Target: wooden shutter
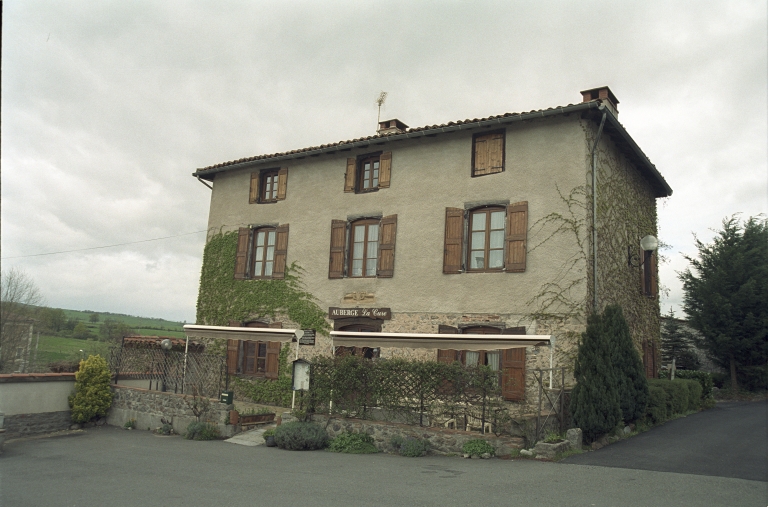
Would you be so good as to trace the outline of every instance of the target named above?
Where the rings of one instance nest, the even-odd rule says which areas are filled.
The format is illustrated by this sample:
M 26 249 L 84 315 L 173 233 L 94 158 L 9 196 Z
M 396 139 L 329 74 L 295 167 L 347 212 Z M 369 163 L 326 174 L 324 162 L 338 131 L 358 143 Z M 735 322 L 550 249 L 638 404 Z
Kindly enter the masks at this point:
M 442 363 L 450 364 L 457 360 L 457 351 L 450 349 L 438 349 L 437 356 L 437 362 Z M 458 334 L 459 330 L 455 327 L 446 325 L 438 325 L 438 334 Z
M 344 263 L 346 243 L 346 230 L 347 222 L 340 220 L 332 220 L 329 267 L 329 278 L 334 279 L 339 278 L 343 278 L 344 274 Z
M 657 260 L 657 256 L 656 252 L 652 252 L 649 257 L 650 263 L 649 270 L 650 268 L 650 297 L 656 297 L 658 294 L 658 279 Z
M 277 329 L 282 329 L 283 327 L 282 322 L 272 322 L 266 327 L 270 328 Z
M 393 278 L 397 222 L 397 215 L 392 215 L 381 218 L 379 233 L 378 257 L 377 276 L 383 278 Z
M 278 378 L 279 356 L 281 346 L 281 342 L 267 342 L 266 355 L 266 359 L 265 378 L 275 379 Z
M 344 192 L 354 192 L 355 188 L 356 163 L 356 158 L 348 158 L 347 162 L 345 178 Z
M 502 375 L 502 395 L 505 400 L 512 401 L 521 401 L 525 399 L 526 359 L 526 348 L 506 349 L 502 351 L 501 365 Z M 512 335 L 523 335 L 527 333 L 525 327 L 511 327 L 503 330 L 501 334 Z
M 473 167 L 472 176 L 479 176 L 496 173 L 503 171 L 504 151 L 504 144 L 505 132 L 496 132 L 491 134 L 476 136 L 473 141 Z
M 508 205 L 507 211 L 506 250 L 505 268 L 506 272 L 513 273 L 524 272 L 526 268 L 526 251 L 528 203 L 526 201 Z
M 287 191 L 287 186 L 288 168 L 283 167 L 279 169 L 278 174 L 278 181 L 277 200 L 285 200 Z
M 247 276 L 249 240 L 250 238 L 250 228 L 239 228 L 234 277 L 236 279 L 245 279 Z
M 463 236 L 464 232 L 464 210 L 459 208 L 446 208 L 444 249 L 444 257 L 443 274 L 456 274 L 461 273 L 462 267 Z
M 260 174 L 259 172 L 252 172 L 251 175 L 250 182 L 249 203 L 259 203 L 259 192 L 260 188 L 259 184 L 260 180 L 259 178 Z
M 283 279 L 285 275 L 288 238 L 289 228 L 289 224 L 284 224 L 276 227 L 276 240 L 272 278 L 275 279 Z
M 239 340 L 227 339 L 227 353 L 226 360 L 227 374 L 233 375 L 237 373 L 238 356 L 239 348 Z
M 389 188 L 390 186 L 391 176 L 392 152 L 385 152 L 380 155 L 379 182 L 379 188 Z

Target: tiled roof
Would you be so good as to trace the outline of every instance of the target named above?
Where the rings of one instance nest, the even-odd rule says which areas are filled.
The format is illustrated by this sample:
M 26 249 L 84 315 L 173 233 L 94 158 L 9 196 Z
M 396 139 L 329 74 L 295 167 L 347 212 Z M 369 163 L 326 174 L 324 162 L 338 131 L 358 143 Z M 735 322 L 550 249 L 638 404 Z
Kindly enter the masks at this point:
M 277 160 L 299 158 L 309 155 L 314 155 L 376 144 L 382 141 L 387 142 L 423 136 L 467 128 L 474 128 L 534 119 L 543 117 L 568 114 L 592 110 L 597 113 L 602 100 L 594 100 L 587 102 L 516 113 L 507 113 L 487 117 L 461 120 L 440 124 L 409 128 L 403 132 L 396 132 L 380 134 L 282 152 L 258 155 L 225 162 L 198 169 L 192 176 L 212 180 L 216 173 L 248 165 L 255 162 L 273 159 Z M 650 179 L 658 197 L 671 196 L 672 190 L 658 171 L 613 114 L 609 112 L 605 132 L 612 136 L 619 147 Z

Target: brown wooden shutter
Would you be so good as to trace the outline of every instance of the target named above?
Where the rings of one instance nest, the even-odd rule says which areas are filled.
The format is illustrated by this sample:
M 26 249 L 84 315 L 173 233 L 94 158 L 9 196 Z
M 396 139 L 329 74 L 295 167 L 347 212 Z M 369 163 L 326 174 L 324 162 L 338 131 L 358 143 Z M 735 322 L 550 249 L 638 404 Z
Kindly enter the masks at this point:
M 348 158 L 347 161 L 345 180 L 344 192 L 355 192 L 355 180 L 357 161 L 356 163 L 356 158 Z
M 245 279 L 247 275 L 248 256 L 248 252 L 250 233 L 250 228 L 239 228 L 234 276 L 235 279 Z
M 500 132 L 489 135 L 487 144 L 488 154 L 488 172 L 489 174 L 501 172 L 504 170 L 504 144 L 505 132 Z
M 346 230 L 347 222 L 340 220 L 332 220 L 330 252 L 329 267 L 329 278 L 334 279 L 339 278 L 343 278 L 344 274 L 344 262 L 346 243 Z
M 288 168 L 283 167 L 279 169 L 278 174 L 278 181 L 277 200 L 283 200 L 286 198 L 287 190 L 287 186 Z
M 392 155 L 391 152 L 385 152 L 380 155 L 379 183 L 379 188 L 390 188 L 391 175 Z
M 527 226 L 528 204 L 526 201 L 508 205 L 507 210 L 506 252 L 505 268 L 506 272 L 511 273 L 523 272 L 526 270 Z
M 525 366 L 526 358 L 526 349 L 522 347 L 513 349 L 506 349 L 502 351 L 502 395 L 506 401 L 521 401 L 525 399 L 525 388 L 526 370 Z M 501 333 L 507 335 L 526 335 L 526 327 L 515 327 L 505 328 Z
M 237 373 L 237 369 L 239 346 L 239 340 L 227 339 L 227 348 L 226 365 L 228 374 L 233 375 Z
M 450 349 L 438 349 L 437 354 L 437 362 L 442 363 L 450 364 L 457 360 L 457 351 Z M 459 330 L 455 327 L 446 325 L 438 325 L 438 334 L 459 334 Z
M 265 377 L 267 378 L 274 379 L 278 378 L 279 356 L 281 346 L 281 342 L 267 342 Z
M 488 144 L 486 136 L 478 136 L 474 138 L 473 155 L 473 176 L 479 176 L 488 174 Z
M 393 278 L 397 222 L 397 215 L 391 215 L 382 218 L 380 223 L 378 253 L 378 257 L 377 276 L 381 278 Z
M 657 260 L 657 256 L 656 252 L 652 252 L 649 257 L 650 263 L 649 270 L 650 268 L 650 296 L 655 298 L 658 294 L 658 279 Z
M 289 227 L 288 223 L 276 227 L 276 240 L 272 278 L 275 279 L 283 279 L 285 276 L 287 251 Z
M 283 327 L 282 322 L 273 322 L 268 325 L 268 328 L 278 329 L 282 329 Z
M 249 203 L 259 203 L 259 192 L 260 188 L 259 184 L 260 180 L 259 178 L 260 174 L 259 172 L 252 172 L 251 175 L 250 182 Z
M 459 208 L 446 208 L 444 251 L 444 257 L 443 274 L 456 274 L 461 273 L 462 265 L 462 257 L 464 226 L 464 210 Z

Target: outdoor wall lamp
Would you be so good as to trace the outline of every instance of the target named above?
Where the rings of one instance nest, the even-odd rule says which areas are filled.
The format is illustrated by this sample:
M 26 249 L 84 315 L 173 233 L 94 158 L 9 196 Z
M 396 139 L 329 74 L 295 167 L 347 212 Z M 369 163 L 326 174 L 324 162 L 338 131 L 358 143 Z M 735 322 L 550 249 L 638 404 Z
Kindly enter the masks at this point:
M 167 352 L 167 351 L 171 350 L 172 347 L 172 343 L 170 339 L 165 339 L 161 341 L 160 345 L 162 350 Z
M 640 268 L 645 262 L 647 256 L 645 256 L 641 259 L 636 250 L 632 246 L 628 246 L 628 267 Z M 657 238 L 651 235 L 647 235 L 641 239 L 640 244 L 641 249 L 645 252 L 652 252 L 658 249 L 658 242 Z

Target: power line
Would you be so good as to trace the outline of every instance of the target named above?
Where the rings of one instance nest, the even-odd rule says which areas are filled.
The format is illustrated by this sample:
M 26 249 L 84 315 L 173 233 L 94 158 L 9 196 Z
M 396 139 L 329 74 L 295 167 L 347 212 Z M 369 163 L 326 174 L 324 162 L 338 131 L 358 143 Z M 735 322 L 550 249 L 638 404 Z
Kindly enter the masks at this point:
M 8 259 L 15 259 L 32 257 L 53 255 L 76 252 L 108 248 L 149 242 L 180 237 L 195 234 L 207 232 L 205 229 L 201 231 L 198 231 L 176 235 L 150 239 L 110 245 L 86 248 L 63 251 L 26 255 L 10 257 L 2 257 L 3 260 Z

